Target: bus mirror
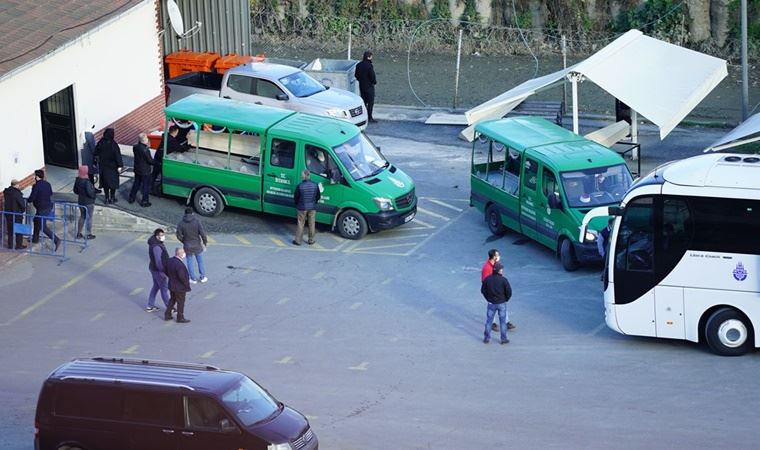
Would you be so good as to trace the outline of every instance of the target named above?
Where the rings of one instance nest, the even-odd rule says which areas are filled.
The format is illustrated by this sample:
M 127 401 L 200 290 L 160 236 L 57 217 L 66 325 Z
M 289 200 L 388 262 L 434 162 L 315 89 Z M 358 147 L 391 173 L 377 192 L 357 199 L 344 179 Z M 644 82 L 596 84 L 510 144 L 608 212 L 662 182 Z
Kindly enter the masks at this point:
M 552 192 L 548 197 L 548 206 L 553 209 L 562 209 L 562 203 L 557 193 L 556 192 Z
M 621 207 L 615 206 L 610 206 L 608 211 L 610 216 L 622 216 L 623 210 Z

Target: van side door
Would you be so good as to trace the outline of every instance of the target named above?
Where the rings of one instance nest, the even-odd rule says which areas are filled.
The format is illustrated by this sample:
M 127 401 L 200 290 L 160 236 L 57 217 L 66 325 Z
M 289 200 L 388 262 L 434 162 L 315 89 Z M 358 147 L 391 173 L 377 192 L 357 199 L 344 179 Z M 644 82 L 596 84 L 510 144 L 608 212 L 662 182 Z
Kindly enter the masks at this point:
M 292 139 L 282 138 L 269 134 L 267 138 L 267 145 L 266 160 L 263 167 L 263 208 L 265 212 L 292 217 L 296 216 L 294 197 L 295 190 L 300 180 L 298 173 L 303 166 L 302 159 L 302 145 Z
M 537 224 L 536 228 L 537 240 L 550 248 L 555 249 L 557 245 L 558 231 L 567 223 L 566 214 L 566 206 L 561 204 L 561 200 L 559 206 L 554 208 L 550 206 L 550 199 L 553 195 L 555 199 L 561 199 L 560 189 L 557 182 L 557 177 L 553 170 L 545 166 L 541 168 L 540 186 L 539 193 L 537 197 Z
M 344 197 L 347 182 L 344 175 L 329 151 L 324 148 L 310 144 L 305 144 L 304 150 L 305 166 L 310 172 L 310 176 L 312 181 L 319 185 L 320 189 L 321 197 L 320 201 L 317 205 L 317 214 L 316 221 L 324 223 L 331 223 Z
M 181 448 L 179 439 L 182 426 L 182 411 L 181 398 L 178 394 L 126 389 L 124 393 L 124 398 L 122 411 L 123 429 L 122 438 L 127 439 L 129 450 L 138 450 L 150 448 L 156 448 L 174 450 Z
M 180 448 L 184 450 L 235 450 L 243 448 L 248 449 L 266 449 L 268 444 L 255 438 L 237 424 L 214 398 L 193 395 L 184 397 L 185 417 L 185 426 L 180 435 Z
M 538 191 L 538 173 L 539 164 L 535 159 L 526 156 L 523 163 L 520 193 L 520 223 L 523 234 L 533 239 L 537 239 L 537 233 L 536 229 L 537 225 Z

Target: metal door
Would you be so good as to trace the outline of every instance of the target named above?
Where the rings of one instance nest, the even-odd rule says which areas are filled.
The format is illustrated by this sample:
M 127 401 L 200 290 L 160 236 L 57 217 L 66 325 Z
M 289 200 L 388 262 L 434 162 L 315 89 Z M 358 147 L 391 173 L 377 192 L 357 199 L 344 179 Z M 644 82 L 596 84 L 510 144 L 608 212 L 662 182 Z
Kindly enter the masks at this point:
M 43 143 L 45 162 L 47 164 L 76 169 L 78 165 L 78 155 L 76 143 L 76 132 L 73 102 L 73 87 L 69 86 L 44 100 L 40 103 Z

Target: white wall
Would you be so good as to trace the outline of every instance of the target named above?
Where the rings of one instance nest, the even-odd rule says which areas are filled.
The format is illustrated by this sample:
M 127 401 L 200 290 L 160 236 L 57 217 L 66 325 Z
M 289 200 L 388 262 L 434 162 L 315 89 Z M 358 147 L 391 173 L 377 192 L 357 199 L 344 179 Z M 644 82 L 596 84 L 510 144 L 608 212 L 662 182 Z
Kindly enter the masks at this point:
M 23 178 L 44 165 L 40 101 L 73 84 L 78 149 L 83 144 L 83 131 L 93 125 L 98 130 L 122 117 L 162 93 L 158 40 L 155 19 L 154 0 L 147 0 L 37 62 L 1 81 L 0 88 L 0 187 L 8 186 L 12 178 Z

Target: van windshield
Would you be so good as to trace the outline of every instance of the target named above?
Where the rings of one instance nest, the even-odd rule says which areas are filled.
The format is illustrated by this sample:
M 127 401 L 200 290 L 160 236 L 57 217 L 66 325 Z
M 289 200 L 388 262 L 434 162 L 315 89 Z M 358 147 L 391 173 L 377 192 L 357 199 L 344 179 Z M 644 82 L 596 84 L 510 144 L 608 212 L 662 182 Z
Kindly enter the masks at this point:
M 270 396 L 264 389 L 248 378 L 244 377 L 239 382 L 222 395 L 222 401 L 230 410 L 234 412 L 241 422 L 246 426 L 253 425 L 272 416 L 278 411 L 280 407 L 277 401 Z
M 632 178 L 625 164 L 615 166 L 592 168 L 579 171 L 565 172 L 561 173 L 562 184 L 567 198 L 568 205 L 572 208 L 587 208 L 616 203 L 620 202 L 632 183 Z
M 291 93 L 297 97 L 307 97 L 315 94 L 324 91 L 325 87 L 309 75 L 302 71 L 298 71 L 285 77 L 280 78 L 279 80 Z
M 336 155 L 351 175 L 354 180 L 358 180 L 375 175 L 380 172 L 389 165 L 383 156 L 371 142 L 366 137 L 363 133 L 360 133 L 345 143 L 332 148 Z

